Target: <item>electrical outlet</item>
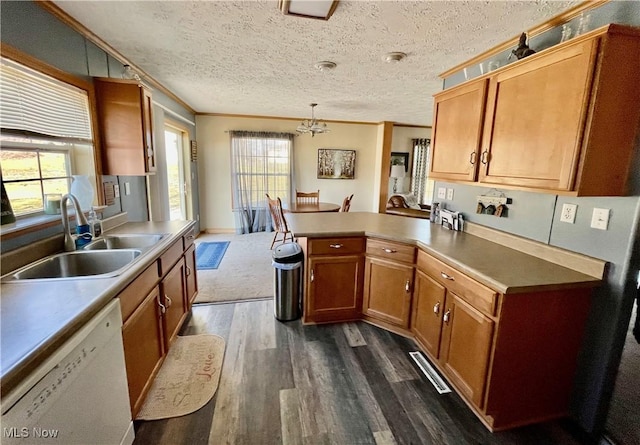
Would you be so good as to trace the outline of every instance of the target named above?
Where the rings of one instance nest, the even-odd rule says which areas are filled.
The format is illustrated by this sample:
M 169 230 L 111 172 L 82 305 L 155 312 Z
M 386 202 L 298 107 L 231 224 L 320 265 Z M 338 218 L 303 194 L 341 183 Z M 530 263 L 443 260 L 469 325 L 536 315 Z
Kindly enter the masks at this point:
M 114 196 L 115 198 L 119 198 L 120 196 L 120 189 L 118 184 L 114 184 L 113 189 L 114 187 Z
M 607 230 L 610 212 L 610 209 L 593 208 L 593 211 L 591 223 L 591 228 L 594 228 L 602 230 Z
M 446 199 L 446 188 L 442 187 L 439 187 L 438 190 L 437 195 L 438 199 Z
M 447 190 L 447 195 L 446 199 L 449 200 L 453 200 L 454 194 L 454 189 L 450 188 L 448 189 Z
M 562 222 L 573 224 L 575 223 L 576 212 L 577 210 L 577 205 L 573 204 L 568 204 L 563 204 L 560 220 Z

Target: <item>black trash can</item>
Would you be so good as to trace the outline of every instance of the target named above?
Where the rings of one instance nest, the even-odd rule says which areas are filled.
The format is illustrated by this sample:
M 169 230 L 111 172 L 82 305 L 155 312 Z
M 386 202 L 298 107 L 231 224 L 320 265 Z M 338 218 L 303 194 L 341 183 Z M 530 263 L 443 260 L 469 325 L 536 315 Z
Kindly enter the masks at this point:
M 296 243 L 289 243 L 278 246 L 274 251 L 272 255 L 275 273 L 274 280 L 274 313 L 277 320 L 284 321 L 288 321 L 298 319 L 301 315 L 301 301 L 303 285 L 302 277 L 303 259 L 304 256 L 300 245 Z

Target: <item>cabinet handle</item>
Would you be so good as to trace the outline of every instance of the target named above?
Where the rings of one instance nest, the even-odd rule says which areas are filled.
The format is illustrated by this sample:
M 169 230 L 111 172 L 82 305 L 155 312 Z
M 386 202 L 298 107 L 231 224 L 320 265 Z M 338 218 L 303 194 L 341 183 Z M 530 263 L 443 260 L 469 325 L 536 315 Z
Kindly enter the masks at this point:
M 161 314 L 165 314 L 166 312 L 166 306 L 161 303 L 158 296 L 158 298 L 157 302 L 160 308 L 161 312 Z
M 471 165 L 475 165 L 476 161 L 477 154 L 474 150 L 474 152 L 471 152 L 470 156 L 469 161 Z
M 188 235 L 186 238 L 189 240 L 192 240 L 196 237 L 193 235 Z
M 410 280 L 407 279 L 405 285 L 405 290 L 408 294 L 410 291 Z
M 440 310 L 440 301 L 439 301 L 434 305 L 433 310 L 434 314 L 439 314 Z
M 455 279 L 454 277 L 449 275 L 444 272 L 441 271 L 441 277 L 447 280 L 455 281 Z
M 186 275 L 189 276 L 190 276 L 192 271 L 191 270 L 189 266 L 186 266 Z
M 310 274 L 310 281 L 313 282 L 314 280 L 314 271 L 315 270 L 311 269 Z
M 397 250 L 386 248 L 382 248 L 383 251 L 387 253 L 397 253 Z
M 343 247 L 343 245 L 341 244 L 330 244 L 329 247 L 331 248 L 338 249 Z
M 488 150 L 486 150 L 482 153 L 481 160 L 482 164 L 485 164 L 485 166 L 488 162 L 489 154 Z
M 172 301 L 169 296 L 165 294 L 165 296 L 166 308 L 167 308 L 171 307 L 172 303 Z
M 450 310 L 451 309 L 447 310 L 443 316 L 443 321 L 448 324 L 450 319 Z

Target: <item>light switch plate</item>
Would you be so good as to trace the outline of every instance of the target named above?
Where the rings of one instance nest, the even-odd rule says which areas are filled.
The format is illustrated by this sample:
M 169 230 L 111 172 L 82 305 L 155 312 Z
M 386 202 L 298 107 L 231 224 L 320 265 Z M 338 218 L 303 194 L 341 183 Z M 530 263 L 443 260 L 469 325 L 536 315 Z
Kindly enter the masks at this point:
M 447 195 L 446 199 L 449 200 L 453 200 L 454 194 L 454 189 L 450 188 L 448 189 L 447 190 Z
M 126 196 L 131 194 L 131 190 L 129 181 L 124 183 L 125 187 L 125 194 Z
M 575 223 L 576 212 L 577 210 L 577 205 L 565 203 L 563 205 L 560 220 L 562 222 L 573 224 Z
M 442 187 L 439 187 L 438 190 L 437 195 L 438 199 L 446 199 L 446 188 Z
M 591 227 L 602 230 L 607 230 L 609 221 L 610 209 L 593 208 L 593 211 L 591 223 Z

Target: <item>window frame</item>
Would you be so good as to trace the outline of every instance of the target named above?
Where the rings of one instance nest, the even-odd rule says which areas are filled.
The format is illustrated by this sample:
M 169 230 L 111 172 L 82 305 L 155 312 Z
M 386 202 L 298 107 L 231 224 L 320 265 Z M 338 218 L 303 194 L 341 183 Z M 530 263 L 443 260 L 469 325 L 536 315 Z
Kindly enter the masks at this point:
M 88 99 L 90 122 L 92 132 L 93 158 L 95 169 L 95 177 L 97 182 L 94 186 L 99 205 L 104 203 L 104 192 L 98 179 L 102 176 L 101 146 L 100 129 L 98 125 L 96 96 L 93 83 L 66 72 L 23 52 L 5 43 L 0 42 L 0 53 L 6 58 L 61 81 L 86 91 Z M 51 227 L 60 223 L 60 217 L 56 215 L 36 215 L 29 218 L 23 218 L 17 219 L 16 224 L 0 227 L 0 241 L 24 235 L 24 234 Z M 71 168 L 71 173 L 75 175 L 73 162 Z

